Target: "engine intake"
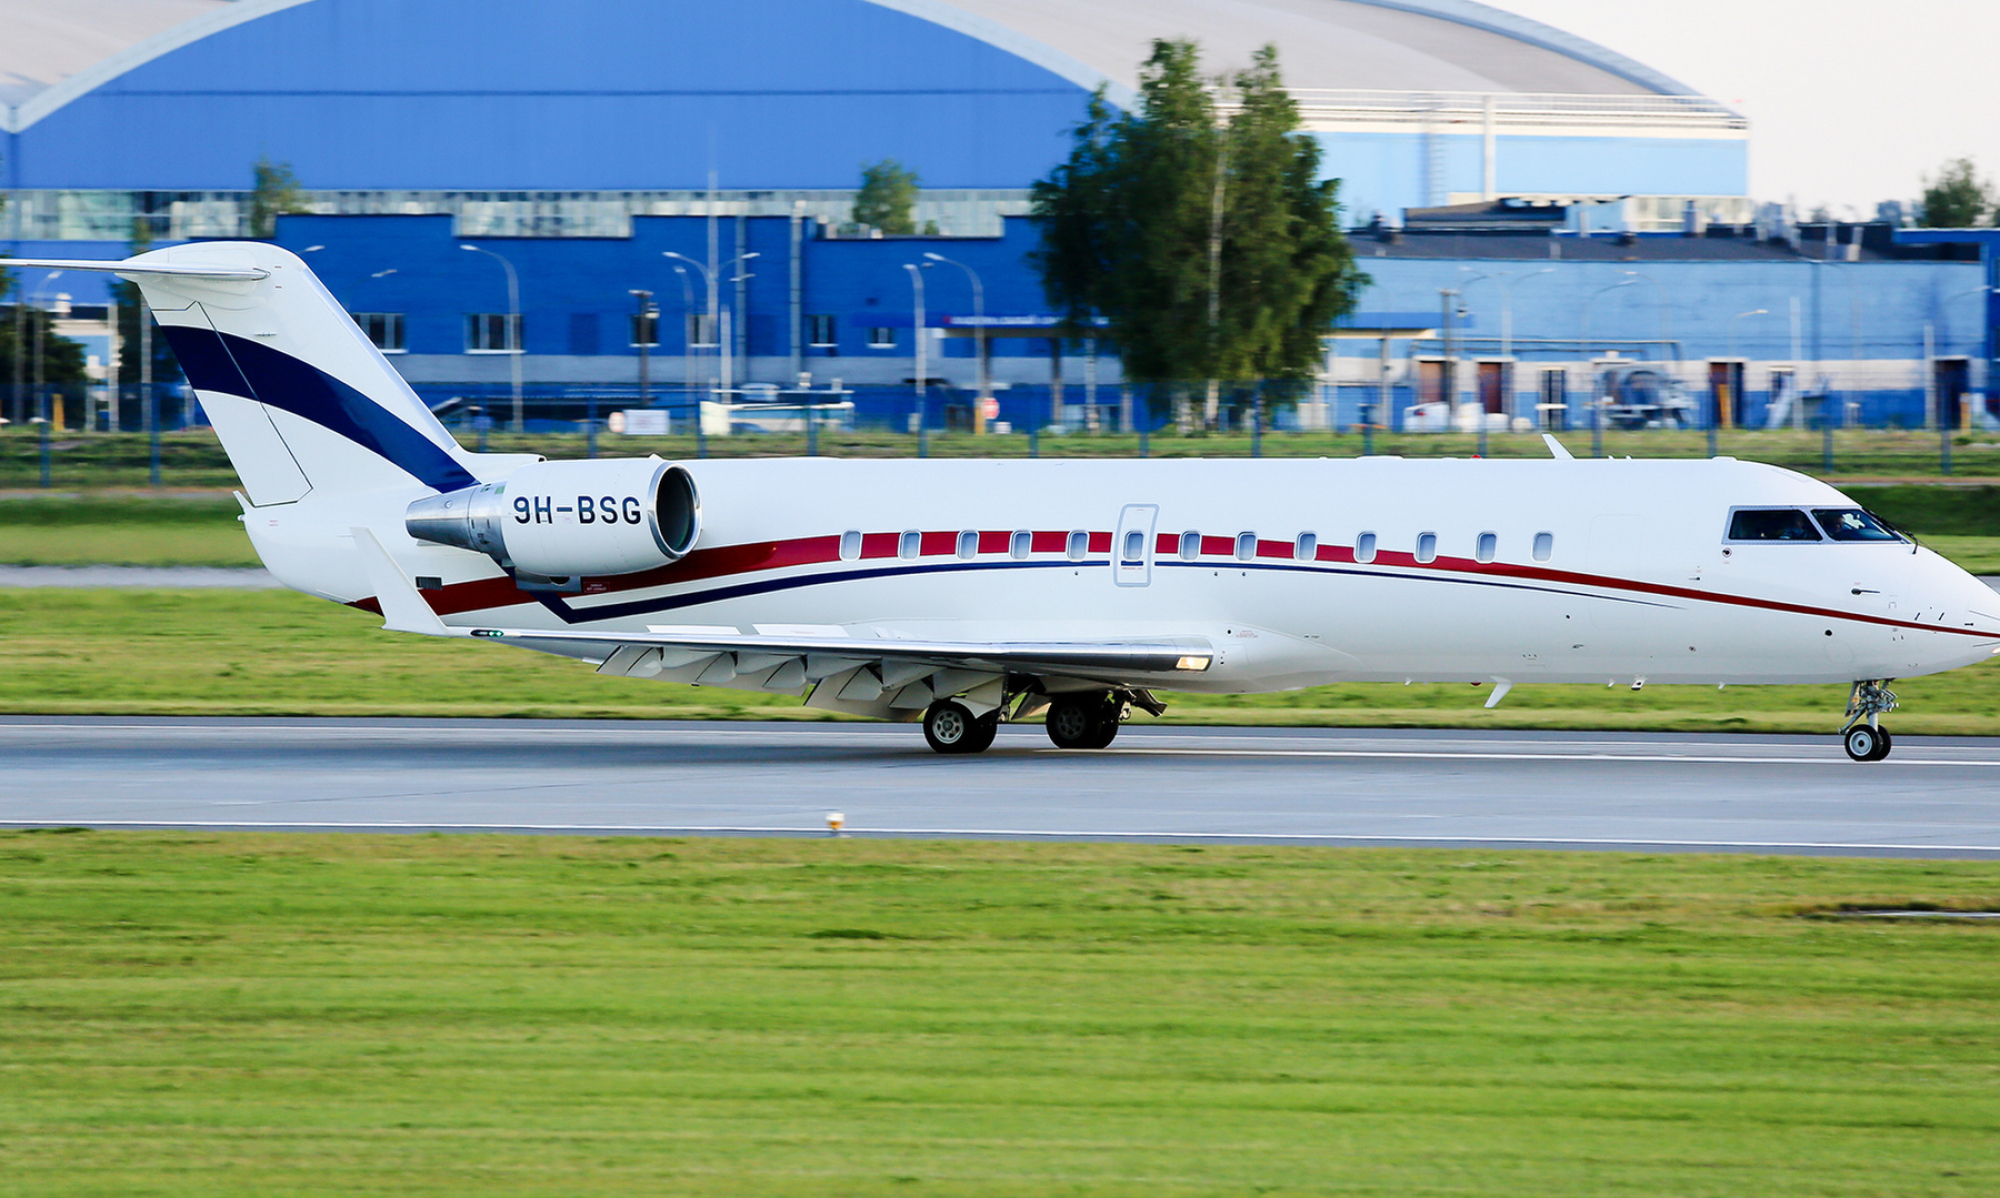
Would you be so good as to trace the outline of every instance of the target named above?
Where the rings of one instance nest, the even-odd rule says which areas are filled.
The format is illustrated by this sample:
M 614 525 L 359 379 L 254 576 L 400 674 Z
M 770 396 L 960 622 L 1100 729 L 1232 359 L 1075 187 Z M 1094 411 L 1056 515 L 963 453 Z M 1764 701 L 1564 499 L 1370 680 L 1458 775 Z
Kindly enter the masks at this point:
M 680 465 L 649 459 L 540 462 L 521 467 L 503 481 L 478 485 L 417 500 L 406 510 L 406 531 L 418 540 L 486 553 L 504 567 L 549 579 L 628 574 L 672 563 L 691 551 L 700 533 L 700 502 L 692 476 Z

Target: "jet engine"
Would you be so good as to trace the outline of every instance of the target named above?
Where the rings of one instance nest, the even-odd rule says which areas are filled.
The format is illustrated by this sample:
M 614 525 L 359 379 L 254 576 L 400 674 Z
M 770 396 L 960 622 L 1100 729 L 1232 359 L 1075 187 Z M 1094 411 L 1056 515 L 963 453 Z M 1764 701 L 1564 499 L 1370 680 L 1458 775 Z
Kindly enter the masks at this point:
M 502 566 L 543 578 L 562 580 L 633 573 L 670 564 L 692 549 L 700 533 L 700 502 L 693 479 L 683 467 L 654 458 L 640 459 L 541 462 L 523 466 L 501 481 L 482 484 L 417 500 L 406 510 L 406 530 L 414 539 L 486 553 Z

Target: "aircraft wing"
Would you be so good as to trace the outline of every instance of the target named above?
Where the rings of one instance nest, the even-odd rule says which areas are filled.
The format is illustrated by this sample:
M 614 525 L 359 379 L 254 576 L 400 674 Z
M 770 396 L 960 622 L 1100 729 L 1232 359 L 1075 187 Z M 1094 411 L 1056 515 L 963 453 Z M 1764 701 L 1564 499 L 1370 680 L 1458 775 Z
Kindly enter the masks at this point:
M 674 634 L 475 628 L 466 633 L 473 637 L 525 643 L 597 644 L 635 651 L 660 651 L 662 660 L 686 662 L 724 654 L 753 657 L 818 658 L 864 664 L 896 663 L 1007 672 L 1110 674 L 1199 672 L 1208 669 L 1215 654 L 1211 642 L 1198 636 L 1099 641 L 1030 642 L 983 642 L 835 636 L 811 637 L 751 635 Z
M 1073 640 L 949 640 L 848 634 L 847 628 L 792 628 L 746 634 L 734 629 L 663 629 L 643 632 L 448 626 L 433 612 L 368 529 L 356 527 L 351 531 L 375 588 L 388 630 L 436 636 L 479 638 L 598 660 L 599 673 L 803 695 L 811 706 L 881 717 L 916 714 L 938 697 L 961 695 L 977 715 L 993 709 L 1003 700 L 1007 676 L 1023 674 L 1141 688 L 1208 671 L 1218 654 L 1209 638 L 1191 635 Z

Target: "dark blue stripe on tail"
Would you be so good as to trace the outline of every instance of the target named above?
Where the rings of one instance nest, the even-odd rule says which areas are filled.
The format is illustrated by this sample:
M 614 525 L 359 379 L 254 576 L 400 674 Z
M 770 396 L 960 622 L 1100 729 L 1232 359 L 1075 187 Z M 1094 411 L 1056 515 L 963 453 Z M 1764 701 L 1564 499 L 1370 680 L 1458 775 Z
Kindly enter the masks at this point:
M 238 396 L 284 410 L 321 426 L 381 456 L 438 491 L 456 490 L 478 481 L 444 449 L 357 390 L 293 356 L 248 339 L 198 327 L 167 325 L 163 329 L 191 385 L 197 389 Z M 334 481 L 313 479 L 316 487 Z

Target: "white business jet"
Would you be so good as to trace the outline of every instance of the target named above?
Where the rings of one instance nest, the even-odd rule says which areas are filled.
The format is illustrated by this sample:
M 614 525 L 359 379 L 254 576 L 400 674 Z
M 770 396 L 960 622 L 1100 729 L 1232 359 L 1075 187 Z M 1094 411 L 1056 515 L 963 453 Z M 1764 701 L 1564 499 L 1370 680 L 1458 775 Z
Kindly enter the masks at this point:
M 843 461 L 826 459 L 545 461 L 535 456 L 469 453 L 456 443 L 297 256 L 268 244 L 204 243 L 159 250 L 124 261 L 14 263 L 116 273 L 140 285 L 242 481 L 242 520 L 259 557 L 290 588 L 382 614 L 388 630 L 489 640 L 578 659 L 607 674 L 793 694 L 832 712 L 921 721 L 932 749 L 973 754 L 992 744 L 998 723 L 1045 713 L 1048 736 L 1060 748 L 1104 748 L 1135 708 L 1160 713 L 1156 689 L 1248 694 L 1351 681 L 1490 683 L 1490 707 L 1518 683 L 1709 684 L 1852 683 L 1843 744 L 1856 761 L 1881 760 L 1892 745 L 1879 717 L 1896 706 L 1886 681 L 1966 666 L 2000 652 L 2000 596 L 1830 487 L 1787 470 L 1732 460 L 1575 460 L 1551 437 L 1552 460 Z

